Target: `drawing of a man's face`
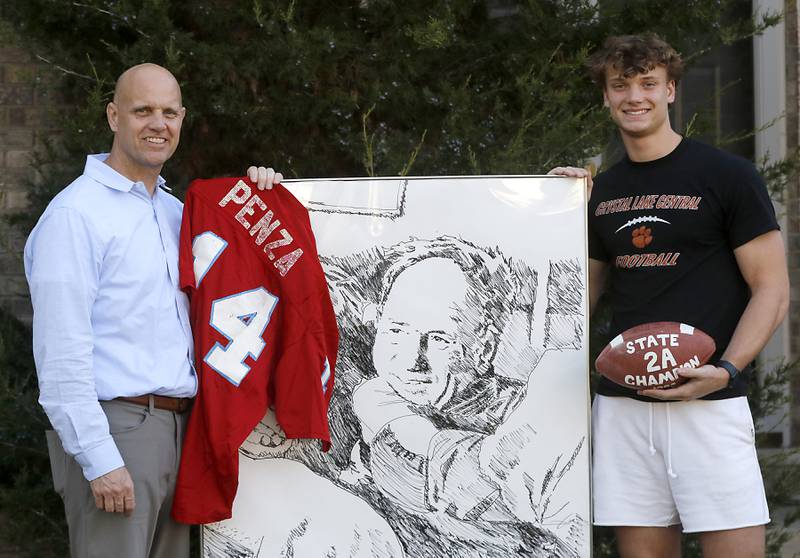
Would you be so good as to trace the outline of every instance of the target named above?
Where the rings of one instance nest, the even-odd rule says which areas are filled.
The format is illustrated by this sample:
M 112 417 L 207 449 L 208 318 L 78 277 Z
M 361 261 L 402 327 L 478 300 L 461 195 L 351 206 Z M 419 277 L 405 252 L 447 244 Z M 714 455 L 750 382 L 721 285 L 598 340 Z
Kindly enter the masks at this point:
M 376 337 L 373 349 L 373 363 L 378 374 L 404 399 L 417 404 L 434 404 L 453 389 L 454 376 L 463 370 L 464 353 L 459 327 L 459 307 L 464 305 L 467 289 L 467 282 L 463 272 L 452 260 L 444 258 L 427 258 L 409 267 L 397 276 L 386 298 L 377 323 Z

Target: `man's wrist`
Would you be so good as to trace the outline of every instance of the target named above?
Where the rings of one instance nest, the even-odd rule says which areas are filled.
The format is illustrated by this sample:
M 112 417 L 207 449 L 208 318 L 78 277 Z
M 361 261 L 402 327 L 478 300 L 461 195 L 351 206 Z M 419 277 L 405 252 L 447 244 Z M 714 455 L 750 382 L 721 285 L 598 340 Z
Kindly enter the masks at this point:
M 94 448 L 75 455 L 74 458 L 81 467 L 85 478 L 90 481 L 100 477 L 114 470 L 126 466 L 113 438 L 110 437 Z
M 741 372 L 734 364 L 724 359 L 720 359 L 715 365 L 716 367 L 724 369 L 728 373 L 729 377 L 727 387 L 731 386 L 736 378 Z

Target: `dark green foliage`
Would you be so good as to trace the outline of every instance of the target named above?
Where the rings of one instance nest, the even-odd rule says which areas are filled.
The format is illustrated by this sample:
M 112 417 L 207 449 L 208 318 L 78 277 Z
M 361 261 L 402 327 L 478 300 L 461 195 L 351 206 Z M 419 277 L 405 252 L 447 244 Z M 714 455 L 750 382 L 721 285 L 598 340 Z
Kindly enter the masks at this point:
M 649 29 L 661 33 L 690 58 L 714 46 L 747 36 L 775 20 L 750 21 L 748 3 L 735 0 L 686 0 L 678 10 L 671 0 L 641 2 L 572 0 L 455 0 L 436 2 L 254 0 L 250 1 L 84 0 L 31 0 L 2 3 L 0 18 L 11 23 L 28 48 L 61 69 L 64 93 L 76 108 L 63 122 L 66 156 L 44 158 L 47 178 L 32 190 L 31 220 L 68 178 L 78 173 L 84 153 L 106 150 L 111 142 L 102 109 L 111 96 L 116 76 L 128 66 L 148 60 L 168 66 L 180 80 L 188 112 L 181 148 L 165 170 L 168 180 L 180 190 L 193 177 L 238 174 L 251 162 L 272 162 L 290 176 L 324 176 L 541 173 L 558 164 L 575 163 L 601 151 L 609 136 L 610 125 L 582 66 L 585 55 L 608 35 Z
M 798 499 L 800 492 L 800 450 L 795 448 L 791 450 L 771 449 L 763 449 L 760 453 L 760 463 L 764 477 L 766 494 L 770 507 L 773 512 L 773 524 L 768 532 L 767 547 L 767 556 L 781 557 L 780 547 L 789 537 L 786 528 L 800 520 L 800 503 Z M 787 411 L 787 405 L 792 401 L 786 389 L 789 382 L 796 382 L 800 374 L 800 368 L 797 362 L 778 365 L 768 373 L 761 375 L 761 381 L 752 384 L 749 396 L 751 410 L 757 423 L 768 416 L 780 416 Z M 763 448 L 770 448 L 769 430 L 763 428 L 757 434 L 757 444 Z M 774 513 L 774 510 L 782 510 L 785 515 L 781 516 Z
M 178 151 L 163 172 L 180 193 L 191 178 L 241 174 L 249 163 L 270 163 L 289 177 L 339 176 L 543 173 L 555 165 L 576 164 L 604 150 L 614 136 L 598 92 L 583 72 L 584 57 L 608 35 L 655 31 L 675 46 L 690 64 L 717 46 L 752 36 L 779 20 L 775 13 L 753 22 L 747 0 L 457 0 L 396 2 L 387 0 L 80 0 L 0 1 L 0 25 L 12 30 L 18 42 L 52 66 L 55 83 L 69 108 L 53 116 L 61 133 L 38 152 L 35 165 L 42 177 L 29 185 L 30 210 L 16 218 L 22 228 L 29 228 L 55 193 L 80 173 L 86 153 L 108 150 L 112 138 L 103 115 L 117 75 L 132 64 L 148 61 L 166 65 L 180 81 L 188 113 Z M 30 556 L 65 555 L 62 505 L 51 489 L 43 432 L 47 422 L 38 405 L 28 330 L 0 311 L 0 514 L 0 528 Z M 764 471 L 771 503 L 795 510 L 800 475 L 781 452 L 765 456 Z M 753 394 L 754 415 L 763 416 L 781 397 L 787 374 L 769 380 Z M 794 159 L 762 167 L 776 194 L 796 167 Z M 615 556 L 613 537 L 608 530 L 595 529 L 594 557 Z M 701 135 L 710 122 L 700 110 L 686 121 L 685 132 Z M 602 338 L 608 325 L 601 308 L 593 317 L 593 330 Z M 770 555 L 776 555 L 783 534 L 771 530 Z M 688 541 L 685 556 L 697 556 L 697 540 Z M 745 130 L 725 142 L 742 138 L 753 131 Z
M 37 401 L 38 393 L 36 376 L 31 354 L 31 330 L 0 308 L 0 513 L 3 519 L 0 523 L 0 540 L 11 541 L 21 546 L 27 556 L 46 557 L 66 556 L 66 529 L 62 502 L 52 488 L 44 431 L 49 427 L 49 423 Z

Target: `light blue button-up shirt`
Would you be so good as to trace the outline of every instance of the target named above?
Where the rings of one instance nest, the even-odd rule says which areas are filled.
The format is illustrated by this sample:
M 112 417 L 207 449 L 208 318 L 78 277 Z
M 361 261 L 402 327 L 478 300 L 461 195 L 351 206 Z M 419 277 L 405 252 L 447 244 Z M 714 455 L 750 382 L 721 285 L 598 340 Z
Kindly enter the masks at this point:
M 93 479 L 124 465 L 98 401 L 150 393 L 178 397 L 194 396 L 198 385 L 193 368 L 193 348 L 188 316 L 188 299 L 178 286 L 178 243 L 182 209 L 181 202 L 165 191 L 161 176 L 152 198 L 142 182 L 132 182 L 104 163 L 107 154 L 88 156 L 84 173 L 53 199 L 28 238 L 23 257 L 33 305 L 33 345 L 40 390 L 40 401 L 67 452 L 76 458 L 88 480 Z

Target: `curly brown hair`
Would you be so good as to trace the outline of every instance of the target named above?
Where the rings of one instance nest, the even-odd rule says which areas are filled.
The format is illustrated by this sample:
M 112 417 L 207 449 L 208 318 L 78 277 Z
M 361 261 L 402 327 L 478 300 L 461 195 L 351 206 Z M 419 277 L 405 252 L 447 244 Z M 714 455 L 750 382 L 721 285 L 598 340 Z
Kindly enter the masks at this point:
M 636 74 L 649 72 L 657 66 L 665 67 L 669 79 L 678 82 L 683 72 L 683 63 L 680 56 L 675 49 L 662 39 L 653 33 L 638 35 L 613 36 L 606 39 L 602 47 L 589 56 L 586 64 L 592 81 L 602 89 L 606 87 L 606 68 L 611 68 L 619 72 L 623 77 L 628 78 Z

